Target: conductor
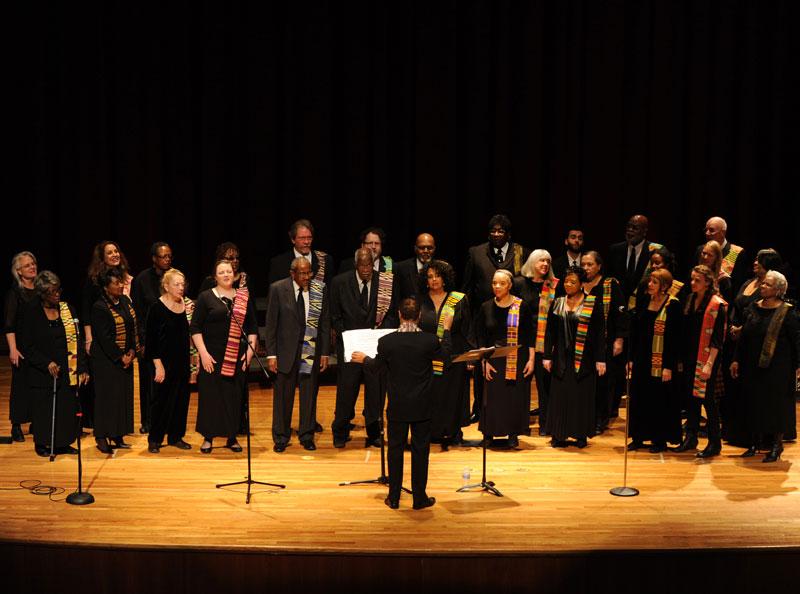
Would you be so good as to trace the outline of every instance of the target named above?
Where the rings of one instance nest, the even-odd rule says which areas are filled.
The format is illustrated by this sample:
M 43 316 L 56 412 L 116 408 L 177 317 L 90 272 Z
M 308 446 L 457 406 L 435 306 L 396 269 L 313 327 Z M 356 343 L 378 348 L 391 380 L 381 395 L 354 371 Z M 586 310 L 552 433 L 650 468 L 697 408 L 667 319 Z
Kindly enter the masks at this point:
M 399 309 L 400 323 L 398 331 L 379 338 L 376 359 L 357 351 L 352 354 L 352 362 L 388 369 L 388 455 L 389 493 L 384 503 L 392 509 L 398 509 L 403 475 L 403 453 L 410 426 L 411 434 L 411 477 L 413 496 L 413 509 L 418 510 L 433 506 L 436 498 L 427 496 L 426 490 L 431 433 L 433 360 L 449 361 L 451 348 L 450 329 L 452 325 L 452 316 L 445 317 L 443 324 L 445 330 L 441 343 L 435 334 L 421 332 L 417 324 L 420 316 L 420 307 L 415 298 L 411 297 L 403 300 Z

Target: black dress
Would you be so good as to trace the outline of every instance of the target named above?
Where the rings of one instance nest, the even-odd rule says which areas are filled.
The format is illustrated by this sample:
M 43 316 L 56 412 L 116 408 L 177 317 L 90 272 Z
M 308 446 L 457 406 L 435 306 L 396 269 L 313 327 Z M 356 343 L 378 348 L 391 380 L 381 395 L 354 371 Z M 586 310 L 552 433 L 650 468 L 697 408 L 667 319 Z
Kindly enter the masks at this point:
M 777 310 L 764 308 L 755 303 L 745 312 L 744 323 L 734 358 L 738 363 L 748 429 L 752 435 L 783 433 L 785 440 L 790 431 L 796 430 L 795 370 L 800 367 L 800 322 L 793 307 L 786 315 L 780 330 L 772 360 L 767 368 L 759 368 L 759 360 L 764 340 L 770 323 Z
M 205 290 L 198 296 L 190 327 L 190 335 L 201 334 L 206 348 L 216 362 L 214 372 L 210 374 L 205 371 L 201 364 L 198 377 L 198 389 L 199 395 L 196 431 L 208 439 L 219 436 L 234 438 L 240 425 L 243 393 L 247 389 L 246 374 L 241 368 L 241 362 L 236 365 L 236 371 L 232 377 L 220 375 L 228 339 L 230 323 L 234 323 L 228 314 L 228 308 L 212 290 Z M 253 301 L 250 297 L 243 326 L 245 336 L 257 333 L 257 322 Z M 237 361 L 244 355 L 246 346 L 240 342 Z
M 547 433 L 557 440 L 563 441 L 570 437 L 585 438 L 594 434 L 595 423 L 596 363 L 605 361 L 604 319 L 602 305 L 596 300 L 589 323 L 579 372 L 575 371 L 575 348 L 580 308 L 573 312 L 566 309 L 566 297 L 558 297 L 551 305 L 548 321 L 544 358 L 552 361 L 551 376 L 550 406 L 545 427 Z
M 185 312 L 177 313 L 170 310 L 159 298 L 151 306 L 147 317 L 145 353 L 150 364 L 149 369 L 154 369 L 152 363 L 153 359 L 159 359 L 165 370 L 165 377 L 162 383 L 152 382 L 149 443 L 161 444 L 166 434 L 168 438 L 168 443 L 172 444 L 182 439 L 185 435 L 189 401 L 189 325 Z
M 634 442 L 650 441 L 654 444 L 681 442 L 681 389 L 676 385 L 681 326 L 681 309 L 679 301 L 668 299 L 662 307 L 666 307 L 662 368 L 671 370 L 673 378 L 670 382 L 663 382 L 661 377 L 652 377 L 652 346 L 655 321 L 659 312 L 648 310 L 646 301 L 631 318 L 629 358 L 632 362 L 632 368 L 628 411 L 630 433 Z
M 445 363 L 442 375 L 434 375 L 431 392 L 434 407 L 432 417 L 431 435 L 433 439 L 454 438 L 463 426 L 469 426 L 469 378 L 465 363 Z M 464 296 L 455 306 L 451 331 L 452 355 L 458 355 L 472 348 L 470 338 L 470 309 L 468 297 Z M 441 307 L 437 311 L 431 298 L 426 294 L 421 301 L 420 330 L 436 335 Z M 446 297 L 442 304 L 446 302 Z
M 36 446 L 50 446 L 53 416 L 53 379 L 48 370 L 49 362 L 56 362 L 60 367 L 60 373 L 56 385 L 56 403 L 54 447 L 58 448 L 70 445 L 77 437 L 78 428 L 76 415 L 77 409 L 76 388 L 70 385 L 67 355 L 66 332 L 61 319 L 49 320 L 44 311 L 41 300 L 37 297 L 25 306 L 26 323 L 19 336 L 28 362 L 28 378 L 31 398 L 32 430 Z M 86 359 L 83 342 L 79 336 L 77 350 L 78 357 L 77 370 L 79 374 L 86 371 Z M 74 319 L 74 311 L 70 307 L 70 313 Z
M 514 294 L 520 297 L 530 310 L 532 317 L 534 346 L 537 330 L 538 314 L 540 295 L 544 282 L 538 282 L 526 277 L 516 277 L 514 288 Z M 549 408 L 549 398 L 551 378 L 550 374 L 543 368 L 541 355 L 536 355 L 534 363 L 534 376 L 538 398 L 540 432 L 543 432 Z M 527 396 L 529 409 L 531 399 L 530 391 Z
M 12 366 L 12 376 L 9 409 L 9 417 L 12 424 L 20 424 L 32 421 L 27 369 L 28 365 L 27 359 L 20 358 L 18 367 Z M 5 302 L 4 333 L 20 334 L 24 307 L 36 297 L 35 290 L 19 286 L 13 286 L 7 293 Z M 24 358 L 26 354 L 17 335 L 17 348 Z
M 496 370 L 491 381 L 485 381 L 484 404 L 480 418 L 479 429 L 486 437 L 524 434 L 529 428 L 530 378 L 523 378 L 523 370 L 529 358 L 529 350 L 533 345 L 533 321 L 531 311 L 524 302 L 520 306 L 518 329 L 518 341 L 519 345 L 515 380 L 505 380 L 506 358 L 490 359 L 491 364 Z M 476 318 L 476 341 L 478 347 L 507 346 L 507 319 L 509 307 L 500 307 L 492 299 L 483 303 Z
M 136 346 L 136 325 L 130 313 L 132 306 L 130 300 L 123 294 L 117 304 L 112 304 L 103 297 L 97 300 L 91 310 L 91 323 L 93 340 L 90 348 L 92 378 L 95 388 L 94 434 L 96 438 L 119 437 L 133 432 L 133 394 L 134 388 L 132 363 L 125 369 L 121 362 L 122 356 Z M 125 330 L 124 348 L 120 348 L 116 342 L 116 327 L 111 309 L 121 316 L 124 322 Z

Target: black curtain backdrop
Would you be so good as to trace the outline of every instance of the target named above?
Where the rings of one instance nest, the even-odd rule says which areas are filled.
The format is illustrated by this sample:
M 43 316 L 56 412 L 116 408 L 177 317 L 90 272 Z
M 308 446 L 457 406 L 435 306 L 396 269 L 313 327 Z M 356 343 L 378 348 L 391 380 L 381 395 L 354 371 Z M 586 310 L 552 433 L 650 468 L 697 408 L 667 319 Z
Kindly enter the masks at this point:
M 441 255 L 462 271 L 467 247 L 485 241 L 487 219 L 496 212 L 508 212 L 514 223 L 513 236 L 523 244 L 558 252 L 568 226 L 583 226 L 588 244 L 604 253 L 610 243 L 622 240 L 625 219 L 639 211 L 650 216 L 650 237 L 677 251 L 684 271 L 709 215 L 726 217 L 731 240 L 753 250 L 771 245 L 793 258 L 798 224 L 792 211 L 798 175 L 791 148 L 797 132 L 798 3 L 794 1 L 521 1 L 161 2 L 104 1 L 23 2 L 7 24 L 15 41 L 8 68 L 16 82 L 5 89 L 15 106 L 7 113 L 13 157 L 7 161 L 14 190 L 8 192 L 2 259 L 27 248 L 63 278 L 69 299 L 76 302 L 93 244 L 106 237 L 119 241 L 135 273 L 149 265 L 149 244 L 166 239 L 195 288 L 211 268 L 214 246 L 225 239 L 237 242 L 242 250 L 243 263 L 263 295 L 269 257 L 288 248 L 287 227 L 294 218 L 309 217 L 316 226 L 315 246 L 341 258 L 353 253 L 361 227 L 382 225 L 390 236 L 386 251 L 397 259 L 409 258 L 416 233 L 433 232 Z

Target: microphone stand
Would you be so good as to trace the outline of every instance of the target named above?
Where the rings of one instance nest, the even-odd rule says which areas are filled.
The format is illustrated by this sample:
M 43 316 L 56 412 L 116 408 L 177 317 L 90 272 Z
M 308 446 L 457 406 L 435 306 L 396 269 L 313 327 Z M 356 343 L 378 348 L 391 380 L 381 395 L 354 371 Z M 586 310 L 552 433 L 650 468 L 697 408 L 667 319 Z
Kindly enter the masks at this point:
M 55 428 L 56 408 L 57 386 L 57 378 L 54 376 L 53 381 L 52 411 L 51 426 L 50 453 L 49 457 L 49 461 L 52 462 L 55 460 L 55 448 L 54 444 L 55 436 Z
M 73 505 L 87 505 L 95 502 L 93 495 L 87 491 L 82 491 L 82 455 L 81 442 L 83 425 L 81 420 L 83 416 L 79 391 L 80 387 L 80 379 L 74 393 L 76 400 L 77 437 L 78 483 L 77 491 L 69 494 L 66 498 L 66 502 Z M 78 319 L 73 319 L 76 326 L 77 337 L 80 337 L 80 329 Z M 84 348 L 79 340 L 76 348 Z
M 251 442 L 250 417 L 250 401 L 249 390 L 246 391 L 244 412 L 245 416 L 246 428 L 247 460 L 247 476 L 245 480 L 226 483 L 216 485 L 217 488 L 243 484 L 247 484 L 246 504 L 250 504 L 251 494 L 251 486 L 254 484 L 274 487 L 283 489 L 286 485 L 257 481 L 252 479 L 252 471 Z M 223 300 L 228 310 L 228 315 L 236 324 L 240 330 L 240 341 L 244 342 L 251 351 L 261 370 L 265 377 L 269 380 L 269 375 L 267 371 L 254 348 L 249 342 L 242 326 L 233 314 L 232 309 L 232 302 L 229 300 Z
M 621 497 L 631 497 L 639 494 L 639 490 L 635 488 L 627 486 L 628 446 L 629 428 L 631 413 L 630 387 L 631 379 L 627 364 L 629 360 L 630 338 L 626 339 L 626 364 L 625 369 L 626 391 L 624 398 L 626 402 L 625 437 L 624 444 L 624 461 L 623 486 L 617 487 L 610 489 L 610 494 Z

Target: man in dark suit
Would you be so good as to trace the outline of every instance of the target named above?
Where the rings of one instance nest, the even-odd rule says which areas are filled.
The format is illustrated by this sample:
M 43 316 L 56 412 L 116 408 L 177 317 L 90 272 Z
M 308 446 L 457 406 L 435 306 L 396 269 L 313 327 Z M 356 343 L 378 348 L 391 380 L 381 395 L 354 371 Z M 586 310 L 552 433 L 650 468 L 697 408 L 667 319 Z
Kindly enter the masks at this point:
M 399 313 L 400 326 L 398 331 L 379 338 L 376 358 L 372 359 L 359 352 L 352 353 L 352 361 L 379 369 L 388 369 L 388 449 L 389 493 L 385 500 L 386 505 L 393 509 L 398 509 L 402 483 L 404 447 L 411 429 L 411 467 L 413 502 L 413 509 L 422 509 L 432 506 L 436 499 L 428 496 L 426 492 L 431 433 L 431 418 L 434 404 L 431 399 L 431 389 L 433 377 L 432 360 L 449 358 L 451 347 L 450 330 L 453 318 L 449 316 L 443 320 L 445 332 L 441 344 L 435 334 L 421 332 L 417 325 L 420 314 L 420 306 L 414 297 L 403 300 Z
M 432 235 L 427 233 L 423 233 L 417 236 L 414 247 L 415 257 L 399 262 L 394 266 L 395 286 L 394 293 L 398 301 L 410 296 L 419 296 L 420 292 L 424 287 L 423 280 L 429 264 L 433 258 L 436 250 L 435 241 Z
M 491 285 L 493 276 L 498 269 L 506 269 L 516 277 L 520 275 L 521 269 L 531 252 L 529 248 L 513 243 L 511 239 L 511 221 L 506 215 L 496 214 L 488 222 L 488 242 L 469 248 L 468 257 L 463 280 L 463 292 L 467 294 L 474 317 L 483 303 L 494 297 Z M 475 367 L 472 415 L 470 422 L 477 422 L 482 398 L 483 376 L 478 366 Z
M 706 241 L 716 240 L 722 248 L 723 259 L 722 268 L 731 278 L 731 289 L 734 297 L 745 281 L 752 276 L 752 262 L 742 247 L 731 243 L 727 239 L 727 223 L 722 217 L 713 216 L 706 222 L 704 233 Z M 702 244 L 697 247 L 692 265 L 699 263 L 700 254 L 703 248 Z
M 556 278 L 563 279 L 567 269 L 574 266 L 581 267 L 581 262 L 582 250 L 584 243 L 584 234 L 582 230 L 575 228 L 569 230 L 564 242 L 567 249 L 552 261 L 552 270 Z
M 327 288 L 321 281 L 314 280 L 311 265 L 306 258 L 298 257 L 293 260 L 290 266 L 290 277 L 274 282 L 270 288 L 266 318 L 268 367 L 271 373 L 277 374 L 273 392 L 273 413 L 272 434 L 275 452 L 282 453 L 289 443 L 291 432 L 291 419 L 296 387 L 299 383 L 300 399 L 300 414 L 298 436 L 301 444 L 306 450 L 315 451 L 314 436 L 316 420 L 316 397 L 319 372 L 327 369 L 330 322 L 328 307 Z
M 292 248 L 288 251 L 274 257 L 270 261 L 268 278 L 270 286 L 277 281 L 288 277 L 290 265 L 295 258 L 301 257 L 309 260 L 314 279 L 329 284 L 335 273 L 333 259 L 330 255 L 322 251 L 312 249 L 314 230 L 312 223 L 306 219 L 299 219 L 290 226 L 288 233 Z
M 345 363 L 343 340 L 341 336 L 344 331 L 358 329 L 392 328 L 397 326 L 396 308 L 392 294 L 392 275 L 375 271 L 373 267 L 373 253 L 367 248 L 359 248 L 355 253 L 355 271 L 344 271 L 333 279 L 330 290 L 331 308 L 331 322 L 337 334 L 337 356 L 338 368 L 335 415 L 332 425 L 334 447 L 342 448 L 349 439 L 350 423 L 354 417 L 355 405 L 362 379 L 364 383 L 364 413 L 367 436 L 365 446 L 381 446 L 380 426 L 383 410 L 385 387 L 382 382 L 382 375 L 352 362 Z
M 625 241 L 613 244 L 609 247 L 606 274 L 617 279 L 627 301 L 635 290 L 649 264 L 650 255 L 653 250 L 664 247 L 660 244 L 651 242 L 646 239 L 649 223 L 646 216 L 637 214 L 631 217 L 626 224 L 625 235 Z

